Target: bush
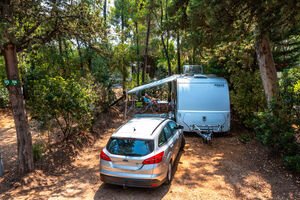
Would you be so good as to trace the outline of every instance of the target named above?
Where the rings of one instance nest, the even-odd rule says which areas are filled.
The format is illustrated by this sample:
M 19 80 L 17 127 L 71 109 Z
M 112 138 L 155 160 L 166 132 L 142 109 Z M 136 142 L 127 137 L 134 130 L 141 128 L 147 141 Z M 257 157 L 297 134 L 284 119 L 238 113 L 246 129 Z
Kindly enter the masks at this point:
M 202 60 L 205 73 L 211 73 L 227 79 L 230 91 L 230 99 L 232 111 L 232 115 L 248 128 L 253 128 L 251 123 L 254 118 L 254 113 L 263 111 L 266 106 L 266 102 L 260 74 L 256 60 L 255 47 L 253 38 L 249 38 L 245 40 L 236 42 L 221 43 L 209 56 L 209 54 Z
M 298 164 L 299 160 L 297 161 L 299 154 L 300 148 L 296 138 L 298 136 L 299 138 L 300 116 L 300 93 L 299 89 L 295 89 L 300 79 L 300 69 L 294 69 L 285 71 L 279 83 L 279 87 L 277 95 L 270 103 L 269 108 L 262 112 L 258 114 L 253 122 L 255 126 L 255 130 L 258 138 L 263 144 L 271 147 L 275 150 L 277 150 L 285 156 L 289 156 L 287 160 L 285 160 L 288 164 L 289 168 L 296 169 Z M 295 156 L 295 158 L 289 158 Z
M 45 152 L 44 144 L 42 143 L 37 143 L 33 144 L 32 149 L 33 151 L 33 155 L 34 161 L 38 161 L 42 159 L 42 157 Z
M 298 155 L 296 156 L 291 156 L 285 157 L 285 166 L 289 169 L 298 173 L 300 173 L 300 156 Z
M 238 140 L 244 144 L 248 143 L 249 142 L 254 138 L 253 134 L 249 133 L 247 133 L 240 135 L 238 138 Z
M 8 91 L 4 86 L 0 85 L 0 108 L 5 108 L 9 102 L 9 95 Z
M 254 113 L 262 111 L 266 106 L 266 102 L 263 89 L 260 75 L 259 70 L 255 70 L 255 72 L 245 71 L 239 69 L 235 69 L 231 71 L 232 74 L 230 78 L 230 84 L 232 88 L 230 92 L 230 100 L 233 107 L 232 108 L 234 112 L 245 126 L 252 129 L 252 121 L 254 118 Z
M 31 116 L 40 122 L 42 127 L 50 131 L 54 130 L 58 126 L 65 140 L 70 136 L 74 129 L 85 129 L 90 127 L 93 117 L 95 95 L 92 89 L 92 85 L 91 81 L 84 79 L 77 81 L 73 78 L 65 79 L 59 76 L 51 77 L 46 76 L 44 79 L 32 81 L 34 82 L 29 84 L 32 86 L 29 91 L 30 97 L 27 104 L 31 110 Z

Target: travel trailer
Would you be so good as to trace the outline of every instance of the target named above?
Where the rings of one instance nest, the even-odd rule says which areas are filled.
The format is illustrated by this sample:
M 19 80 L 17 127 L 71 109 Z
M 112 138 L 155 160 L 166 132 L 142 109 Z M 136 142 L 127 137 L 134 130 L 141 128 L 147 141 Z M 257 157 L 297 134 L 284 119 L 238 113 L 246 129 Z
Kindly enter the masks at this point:
M 161 80 L 155 81 L 151 83 L 134 88 L 127 93 L 129 94 L 136 93 L 140 91 L 166 83 L 172 82 L 172 94 L 175 107 L 174 116 L 175 120 L 178 124 L 183 126 L 183 130 L 189 132 L 195 132 L 202 136 L 206 141 L 210 141 L 213 132 L 226 132 L 230 130 L 230 102 L 228 85 L 226 79 L 218 77 L 214 75 L 203 75 L 201 66 L 196 65 L 186 65 L 184 68 L 184 74 L 171 76 Z

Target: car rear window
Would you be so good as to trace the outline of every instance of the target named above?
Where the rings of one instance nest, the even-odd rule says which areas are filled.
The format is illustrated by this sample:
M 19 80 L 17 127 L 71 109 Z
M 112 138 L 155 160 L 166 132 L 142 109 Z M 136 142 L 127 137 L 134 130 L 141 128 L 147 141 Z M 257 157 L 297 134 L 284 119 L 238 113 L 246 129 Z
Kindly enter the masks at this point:
M 113 153 L 111 154 L 130 156 L 144 156 L 150 153 L 154 150 L 154 144 L 153 140 L 146 140 L 127 138 L 110 138 L 106 148 L 107 148 L 108 152 Z

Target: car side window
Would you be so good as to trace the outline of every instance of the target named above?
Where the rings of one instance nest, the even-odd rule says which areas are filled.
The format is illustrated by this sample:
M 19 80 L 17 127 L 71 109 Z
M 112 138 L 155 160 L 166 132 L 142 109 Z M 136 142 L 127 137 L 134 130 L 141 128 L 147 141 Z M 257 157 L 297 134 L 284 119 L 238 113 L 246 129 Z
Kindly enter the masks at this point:
M 159 136 L 158 141 L 158 146 L 162 146 L 166 141 L 168 139 L 166 139 L 164 131 L 162 131 Z
M 171 122 L 168 123 L 170 127 L 171 131 L 173 135 L 177 132 L 176 131 L 175 127 L 177 126 L 176 123 L 171 121 Z
M 165 133 L 166 139 L 169 140 L 172 136 L 173 135 L 168 125 L 166 125 L 163 130 Z

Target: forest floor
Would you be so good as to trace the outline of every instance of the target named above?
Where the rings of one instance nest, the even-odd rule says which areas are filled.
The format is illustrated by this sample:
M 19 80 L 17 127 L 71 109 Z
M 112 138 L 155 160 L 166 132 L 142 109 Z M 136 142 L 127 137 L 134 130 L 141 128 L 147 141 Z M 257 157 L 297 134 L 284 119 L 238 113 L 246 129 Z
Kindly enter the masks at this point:
M 125 122 L 119 118 L 113 120 L 106 129 L 99 129 L 100 138 L 96 140 L 94 144 L 84 148 L 72 159 L 65 158 L 67 162 L 53 170 L 38 169 L 31 173 L 19 179 L 9 178 L 16 166 L 16 154 L 17 150 L 15 130 L 11 112 L 0 110 L 0 150 L 3 154 L 3 163 L 6 170 L 4 177 L 0 178 L 0 199 L 206 199 L 300 199 L 300 181 L 299 177 L 288 172 L 283 168 L 282 161 L 261 145 L 254 139 L 247 144 L 243 144 L 237 139 L 247 131 L 233 122 L 231 133 L 213 138 L 212 145 L 205 144 L 199 136 L 191 133 L 185 133 L 186 141 L 185 151 L 181 152 L 174 167 L 175 174 L 171 185 L 164 185 L 155 189 L 131 188 L 122 189 L 123 187 L 105 184 L 100 181 L 99 172 L 99 154 L 114 130 Z M 33 132 L 33 141 L 39 137 Z

